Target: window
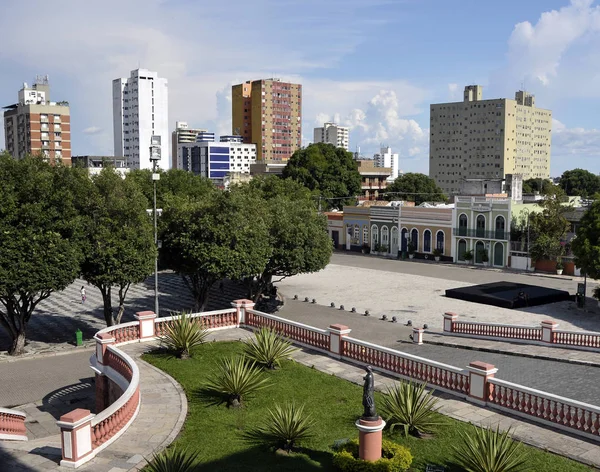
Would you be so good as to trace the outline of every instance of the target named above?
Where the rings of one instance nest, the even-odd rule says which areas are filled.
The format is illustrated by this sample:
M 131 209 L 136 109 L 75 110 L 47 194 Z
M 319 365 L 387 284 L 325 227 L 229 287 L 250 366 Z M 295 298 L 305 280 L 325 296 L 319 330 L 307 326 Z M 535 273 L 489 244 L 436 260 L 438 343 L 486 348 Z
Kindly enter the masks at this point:
M 415 252 L 418 252 L 419 250 L 419 237 L 418 230 L 414 228 L 413 228 L 411 232 L 411 241 L 414 247 Z
M 354 226 L 353 239 L 352 243 L 354 244 L 358 244 L 359 242 L 360 233 L 360 229 L 358 224 L 355 224 Z
M 461 236 L 466 236 L 467 234 L 468 223 L 468 219 L 466 215 L 462 213 L 459 217 L 459 230 L 458 235 Z
M 371 249 L 374 250 L 376 245 L 379 243 L 379 238 L 378 229 L 377 225 L 372 225 L 371 228 Z
M 389 228 L 386 226 L 384 226 L 381 231 L 381 242 L 382 246 L 388 247 L 389 243 Z
M 485 237 L 485 217 L 482 215 L 478 215 L 476 221 L 476 237 Z
M 436 235 L 436 248 L 444 253 L 444 251 L 445 235 L 443 231 L 438 231 Z
M 429 230 L 425 230 L 424 232 L 423 251 L 427 253 L 431 253 L 431 231 Z
M 362 240 L 363 244 L 368 244 L 369 238 L 369 234 L 368 225 L 363 225 L 363 236 Z
M 503 216 L 499 216 L 496 218 L 495 225 L 495 239 L 505 239 L 505 234 L 504 236 L 505 228 L 505 220 Z

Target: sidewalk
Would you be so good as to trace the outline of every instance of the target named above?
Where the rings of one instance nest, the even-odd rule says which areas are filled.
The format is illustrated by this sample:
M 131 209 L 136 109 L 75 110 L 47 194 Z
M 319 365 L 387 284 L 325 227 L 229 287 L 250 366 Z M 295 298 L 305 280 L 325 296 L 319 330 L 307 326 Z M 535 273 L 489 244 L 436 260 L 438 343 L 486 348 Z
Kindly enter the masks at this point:
M 515 342 L 489 340 L 467 337 L 446 335 L 436 332 L 425 331 L 423 340 L 425 344 L 429 344 L 459 348 L 478 351 L 496 353 L 554 361 L 572 364 L 600 367 L 600 352 L 538 345 Z

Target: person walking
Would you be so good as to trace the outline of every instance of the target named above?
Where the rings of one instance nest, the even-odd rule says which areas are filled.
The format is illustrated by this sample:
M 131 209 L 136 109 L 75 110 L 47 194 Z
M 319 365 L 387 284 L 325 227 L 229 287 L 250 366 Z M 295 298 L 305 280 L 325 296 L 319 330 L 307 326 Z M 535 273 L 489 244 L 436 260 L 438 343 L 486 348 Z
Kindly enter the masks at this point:
M 86 300 L 86 292 L 84 286 L 82 286 L 80 290 L 81 296 L 82 304 L 84 304 Z

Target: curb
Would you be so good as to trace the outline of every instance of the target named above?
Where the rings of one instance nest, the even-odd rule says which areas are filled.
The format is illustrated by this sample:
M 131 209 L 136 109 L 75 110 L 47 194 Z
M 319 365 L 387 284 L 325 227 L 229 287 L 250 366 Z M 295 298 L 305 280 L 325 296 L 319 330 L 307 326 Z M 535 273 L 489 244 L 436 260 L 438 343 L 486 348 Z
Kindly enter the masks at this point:
M 7 363 L 12 363 L 22 361 L 39 359 L 74 354 L 82 352 L 91 352 L 95 351 L 95 344 L 88 346 L 79 346 L 81 347 L 73 346 L 70 348 L 59 351 L 51 352 L 44 353 L 34 354 L 30 356 L 18 356 L 14 357 L 0 358 L 0 365 Z
M 457 344 L 440 341 L 434 341 L 423 339 L 423 344 L 429 344 L 468 350 L 485 352 L 521 357 L 531 358 L 550 361 L 594 367 L 600 368 L 600 363 L 589 361 L 567 359 L 558 357 L 554 357 L 546 355 L 542 355 L 525 353 L 521 353 L 492 348 L 479 347 L 467 345 Z M 407 341 L 399 341 L 403 343 Z
M 170 375 L 147 362 L 140 357 L 145 353 L 150 351 L 153 349 L 149 349 L 136 356 L 136 361 L 141 362 L 156 372 L 160 373 L 170 381 L 179 394 L 181 405 L 181 410 L 179 416 L 175 425 L 165 440 L 154 449 L 153 454 L 156 454 L 160 452 L 170 445 L 177 437 L 182 429 L 187 416 L 188 408 L 187 398 L 183 389 L 179 383 Z M 146 467 L 151 459 L 151 457 L 145 458 L 130 468 L 129 471 L 139 471 Z

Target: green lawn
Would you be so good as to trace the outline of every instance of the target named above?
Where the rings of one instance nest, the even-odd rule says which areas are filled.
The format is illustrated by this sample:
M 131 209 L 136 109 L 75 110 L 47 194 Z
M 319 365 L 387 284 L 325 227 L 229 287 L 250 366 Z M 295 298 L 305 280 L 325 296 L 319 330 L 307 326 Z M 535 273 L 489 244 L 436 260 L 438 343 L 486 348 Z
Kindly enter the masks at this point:
M 336 440 L 359 437 L 354 423 L 362 411 L 362 387 L 290 361 L 284 363 L 282 369 L 265 373 L 272 381 L 270 386 L 248 399 L 243 409 L 229 409 L 223 404 L 216 404 L 202 393 L 203 384 L 219 359 L 239 353 L 241 347 L 239 342 L 207 343 L 193 350 L 193 359 L 182 361 L 160 352 L 145 354 L 144 359 L 173 376 L 183 387 L 187 395 L 189 411 L 183 430 L 174 444 L 200 451 L 201 471 L 295 471 L 332 470 L 332 452 L 330 447 Z M 315 437 L 305 443 L 306 453 L 287 457 L 276 454 L 264 448 L 250 446 L 243 438 L 243 432 L 260 424 L 266 416 L 266 410 L 275 403 L 288 400 L 304 403 L 317 424 Z M 438 464 L 447 466 L 449 472 L 462 470 L 452 464 L 452 446 L 458 439 L 458 432 L 468 427 L 463 423 L 444 417 L 444 422 L 433 439 L 403 438 L 396 434 L 390 438 L 408 447 L 415 458 L 411 470 L 424 472 L 426 464 Z M 585 466 L 564 458 L 527 447 L 531 471 L 573 472 L 591 470 Z

